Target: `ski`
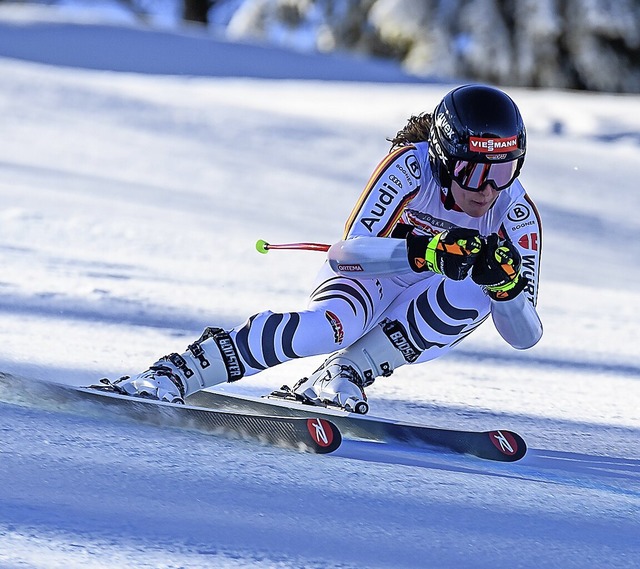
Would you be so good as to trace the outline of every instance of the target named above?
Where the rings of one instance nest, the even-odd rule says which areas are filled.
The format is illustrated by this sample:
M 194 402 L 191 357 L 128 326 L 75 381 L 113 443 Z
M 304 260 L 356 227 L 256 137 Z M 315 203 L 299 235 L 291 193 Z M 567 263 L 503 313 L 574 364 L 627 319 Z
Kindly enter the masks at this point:
M 455 453 L 466 454 L 493 461 L 512 462 L 519 460 L 526 454 L 527 448 L 525 441 L 520 435 L 510 430 L 500 429 L 489 431 L 472 431 L 441 428 L 346 412 L 339 409 L 306 404 L 288 397 L 289 389 L 284 387 L 267 397 L 259 398 L 241 395 L 204 391 L 193 394 L 186 401 L 191 405 L 211 409 L 227 409 L 239 412 L 252 412 L 268 415 L 298 417 L 308 413 L 312 408 L 317 415 L 329 420 L 336 425 L 344 438 L 374 441 L 384 443 L 396 443 L 405 444 L 413 448 L 420 448 L 444 450 Z
M 166 403 L 154 400 L 121 395 L 108 390 L 106 386 L 78 387 L 21 378 L 7 374 L 0 374 L 0 400 L 25 406 L 35 406 L 50 410 L 102 417 L 106 413 L 155 426 L 193 430 L 210 434 L 255 441 L 265 444 L 319 454 L 331 453 L 339 448 L 342 440 L 341 433 L 335 424 L 312 409 L 295 416 L 288 414 L 280 417 L 273 413 L 263 414 L 252 411 L 210 409 L 188 405 Z
M 155 424 L 166 427 L 194 428 L 196 430 L 213 434 L 236 436 L 266 444 L 323 454 L 335 451 L 341 445 L 341 433 L 335 424 L 325 418 L 321 418 L 311 411 L 297 416 L 280 416 L 228 410 L 207 409 L 188 405 L 174 404 L 145 399 L 131 397 L 87 387 L 77 389 L 78 393 L 102 403 L 117 407 L 119 411 L 126 407 L 128 415 L 138 421 Z

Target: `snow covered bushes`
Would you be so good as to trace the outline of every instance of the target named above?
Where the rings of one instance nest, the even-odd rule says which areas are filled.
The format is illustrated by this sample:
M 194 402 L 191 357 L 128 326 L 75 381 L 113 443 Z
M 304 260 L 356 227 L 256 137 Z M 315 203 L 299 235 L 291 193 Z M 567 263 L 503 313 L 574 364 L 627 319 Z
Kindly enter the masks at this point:
M 399 59 L 409 72 L 420 75 L 488 81 L 504 85 L 567 88 L 622 92 L 640 92 L 640 0 L 245 0 L 231 24 L 235 37 L 249 37 L 301 47 L 312 45 L 324 51 L 346 50 Z M 283 26 L 289 29 L 289 34 L 282 35 Z

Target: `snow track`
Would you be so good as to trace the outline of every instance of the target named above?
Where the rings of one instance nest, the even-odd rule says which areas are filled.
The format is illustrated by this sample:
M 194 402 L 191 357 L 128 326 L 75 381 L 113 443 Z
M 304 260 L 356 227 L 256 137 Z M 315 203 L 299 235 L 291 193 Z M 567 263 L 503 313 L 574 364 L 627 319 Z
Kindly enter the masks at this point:
M 640 564 L 640 393 L 638 312 L 640 268 L 629 258 L 639 227 L 640 194 L 636 189 L 640 98 L 510 89 L 527 122 L 530 144 L 522 181 L 540 208 L 545 231 L 539 306 L 546 333 L 538 347 L 517 353 L 503 343 L 488 322 L 443 360 L 403 368 L 368 389 L 373 414 L 404 420 L 471 429 L 511 428 L 524 436 L 531 449 L 521 463 L 503 464 L 372 443 L 346 441 L 336 454 L 322 457 L 184 431 L 141 425 L 100 414 L 72 414 L 35 395 L 0 388 L 0 567 L 112 567 L 321 568 L 636 569 Z M 228 68 L 236 55 L 243 65 L 270 70 L 271 77 L 230 77 L 208 61 L 192 77 L 104 69 L 96 66 L 96 41 L 117 51 L 113 41 L 161 41 L 169 35 L 115 26 L 49 22 L 76 48 L 66 66 L 44 65 L 48 53 L 26 21 L 2 20 L 22 61 L 0 43 L 0 268 L 0 371 L 77 385 L 144 369 L 160 355 L 184 349 L 207 325 L 232 326 L 258 311 L 302 308 L 323 254 L 304 252 L 255 253 L 254 240 L 335 242 L 372 169 L 389 148 L 386 142 L 412 114 L 432 109 L 449 84 L 299 80 L 277 51 L 211 42 L 182 32 L 171 65 L 207 46 Z M 310 373 L 319 358 L 294 361 L 225 388 L 257 396 Z M 311 57 L 308 64 L 326 76 L 334 65 L 354 65 L 339 75 L 357 77 L 357 62 Z

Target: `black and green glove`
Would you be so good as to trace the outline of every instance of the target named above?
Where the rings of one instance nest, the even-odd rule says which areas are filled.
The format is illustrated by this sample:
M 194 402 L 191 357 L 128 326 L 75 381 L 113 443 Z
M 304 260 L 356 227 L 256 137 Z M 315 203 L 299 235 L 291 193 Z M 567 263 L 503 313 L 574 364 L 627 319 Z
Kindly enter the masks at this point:
M 486 239 L 481 252 L 476 258 L 471 275 L 473 281 L 478 284 L 484 286 L 489 296 L 495 300 L 510 300 L 519 294 L 525 287 L 528 282 L 527 278 L 520 274 L 521 266 L 521 255 L 511 241 L 502 239 L 496 234 L 491 234 Z
M 454 280 L 463 280 L 467 276 L 483 246 L 483 242 L 477 230 L 462 228 L 456 228 L 439 233 L 432 237 L 408 235 L 407 240 L 407 248 L 409 263 L 414 272 L 432 271 L 445 276 Z

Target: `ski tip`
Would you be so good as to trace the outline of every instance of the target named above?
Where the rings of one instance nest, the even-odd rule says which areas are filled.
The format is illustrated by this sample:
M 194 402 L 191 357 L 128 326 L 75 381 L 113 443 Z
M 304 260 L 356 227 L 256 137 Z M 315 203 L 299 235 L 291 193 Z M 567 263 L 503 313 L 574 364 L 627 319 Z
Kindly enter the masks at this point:
M 259 253 L 263 254 L 267 254 L 269 249 L 269 245 L 265 240 L 261 239 L 259 239 L 256 243 L 256 249 Z

